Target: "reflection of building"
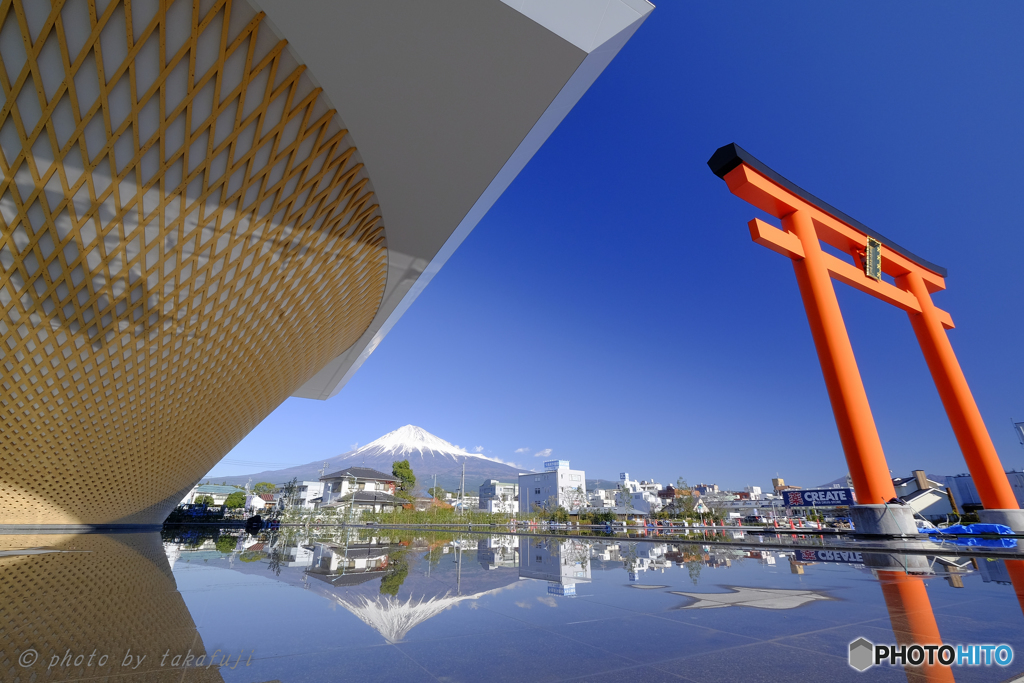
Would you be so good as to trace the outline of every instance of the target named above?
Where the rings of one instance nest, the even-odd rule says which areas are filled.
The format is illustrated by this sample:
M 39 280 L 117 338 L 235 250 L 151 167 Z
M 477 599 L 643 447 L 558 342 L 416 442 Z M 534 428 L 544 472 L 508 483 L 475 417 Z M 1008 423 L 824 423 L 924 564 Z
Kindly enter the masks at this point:
M 485 482 L 479 487 L 479 509 L 494 513 L 515 513 L 518 509 L 518 485 L 513 483 L 504 483 L 493 479 Z
M 343 546 L 315 543 L 312 552 L 312 560 L 309 566 L 310 573 L 324 575 L 349 575 L 380 574 L 387 570 L 389 562 L 389 553 L 393 549 L 388 545 L 380 545 L 373 543 L 351 543 Z
M 6 79 L 0 116 L 0 340 L 7 358 L 0 397 L 20 411 L 3 417 L 0 440 L 9 456 L 0 472 L 0 520 L 8 524 L 159 524 L 204 473 L 290 395 L 324 400 L 339 391 L 653 8 L 643 0 L 569 4 L 557 10 L 514 2 L 398 3 L 259 1 L 260 12 L 243 0 L 212 3 L 146 2 L 53 5 L 17 0 L 6 5 L 1 64 Z
M 548 581 L 548 594 L 564 596 L 575 596 L 575 583 L 591 581 L 590 545 L 580 540 L 563 540 L 520 537 L 519 558 L 519 577 Z
M 71 674 L 71 667 L 47 671 L 53 654 L 96 652 L 111 655 L 102 665 L 95 658 L 91 666 L 74 667 L 75 677 L 115 680 L 122 677 L 121 657 L 128 648 L 147 657 L 128 680 L 167 682 L 183 681 L 183 669 L 161 671 L 159 655 L 166 651 L 209 656 L 172 575 L 158 532 L 111 535 L 94 534 L 72 535 L 22 535 L 0 536 L 0 603 L 3 614 L 3 627 L 0 631 L 0 651 L 10 658 L 2 680 L 63 680 Z M 222 681 L 216 665 L 210 669 L 189 669 L 185 681 Z M 40 654 L 34 666 L 15 668 L 14 659 L 30 648 Z M 31 549 L 22 554 L 19 549 Z
M 480 540 L 477 549 L 477 558 L 483 568 L 491 570 L 499 567 L 514 568 L 519 567 L 519 540 L 513 535 L 501 535 L 493 536 Z
M 1000 559 L 982 558 L 977 558 L 977 567 L 984 583 L 995 583 L 1008 585 L 1012 583 L 1011 578 L 1004 561 Z
M 546 508 L 562 507 L 568 510 L 576 510 L 587 503 L 584 470 L 571 470 L 567 459 L 544 462 L 545 471 L 539 474 L 531 473 L 519 475 L 519 511 L 523 513 L 533 512 L 537 508 Z

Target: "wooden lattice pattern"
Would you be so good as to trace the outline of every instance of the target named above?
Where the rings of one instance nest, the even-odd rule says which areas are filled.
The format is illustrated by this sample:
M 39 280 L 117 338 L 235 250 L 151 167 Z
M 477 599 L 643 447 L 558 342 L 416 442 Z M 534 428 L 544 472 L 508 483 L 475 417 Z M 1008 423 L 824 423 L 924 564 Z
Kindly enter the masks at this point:
M 171 573 L 158 533 L 106 535 L 13 535 L 0 538 L 0 551 L 17 553 L 19 549 L 44 547 L 58 552 L 27 555 L 0 556 L 0 599 L 4 617 L 0 622 L 0 679 L 6 683 L 76 680 L 171 683 L 224 681 L 216 665 L 224 654 L 220 652 L 212 668 L 170 669 L 170 657 L 161 671 L 160 658 L 165 652 L 207 655 L 207 650 Z M 122 666 L 128 649 L 146 659 L 133 670 Z M 30 648 L 39 654 L 35 662 L 24 667 L 18 658 Z M 108 658 L 101 667 L 98 658 L 105 653 Z M 88 654 L 97 652 L 90 665 Z M 59 659 L 51 666 L 55 654 Z
M 1 0 L 0 5 L 0 362 L 0 523 L 158 522 L 184 491 L 294 390 L 359 338 L 377 311 L 385 285 L 387 256 L 379 209 L 351 138 L 298 64 L 243 0 L 54 0 Z

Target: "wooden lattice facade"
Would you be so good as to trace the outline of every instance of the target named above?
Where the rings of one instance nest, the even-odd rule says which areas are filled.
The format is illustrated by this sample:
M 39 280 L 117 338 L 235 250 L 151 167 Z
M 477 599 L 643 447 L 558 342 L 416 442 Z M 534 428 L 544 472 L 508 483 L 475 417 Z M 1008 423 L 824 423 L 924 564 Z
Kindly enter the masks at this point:
M 158 523 L 187 489 L 273 409 L 366 330 L 380 305 L 387 273 L 385 235 L 372 187 L 347 130 L 302 68 L 244 0 L 53 1 L 3 0 L 0 4 L 0 466 L 0 524 Z

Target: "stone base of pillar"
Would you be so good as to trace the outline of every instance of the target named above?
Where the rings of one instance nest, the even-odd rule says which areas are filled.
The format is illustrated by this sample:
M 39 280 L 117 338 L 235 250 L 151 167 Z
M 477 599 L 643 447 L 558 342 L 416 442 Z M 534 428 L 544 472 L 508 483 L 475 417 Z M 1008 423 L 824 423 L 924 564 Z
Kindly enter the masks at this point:
M 933 573 L 928 556 L 915 554 L 894 554 L 870 553 L 864 552 L 862 556 L 864 566 L 878 570 L 897 571 L 916 574 L 929 574 Z M 915 546 L 913 541 L 907 545 Z M 935 548 L 933 543 L 930 548 Z
M 909 506 L 897 504 L 872 504 L 870 505 L 858 505 L 850 507 L 850 517 L 854 525 L 853 533 L 857 535 L 899 537 L 916 536 L 918 533 L 912 510 Z
M 1024 510 L 1018 509 L 984 509 L 977 512 L 979 519 L 982 523 L 997 524 L 1001 524 L 1010 527 L 1015 533 L 1024 533 Z

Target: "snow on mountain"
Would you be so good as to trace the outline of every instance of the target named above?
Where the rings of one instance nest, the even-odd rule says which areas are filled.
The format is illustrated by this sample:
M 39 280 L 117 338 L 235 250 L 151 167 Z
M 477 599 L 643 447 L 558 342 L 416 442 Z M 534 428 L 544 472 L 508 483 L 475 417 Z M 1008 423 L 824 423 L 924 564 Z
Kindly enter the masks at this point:
M 498 459 L 467 451 L 417 426 L 406 425 L 352 451 L 333 457 L 278 470 L 267 470 L 250 474 L 210 477 L 210 481 L 244 484 L 251 479 L 253 483 L 264 481 L 279 484 L 294 480 L 317 481 L 326 464 L 327 474 L 353 466 L 369 467 L 387 473 L 391 472 L 393 461 L 408 460 L 417 478 L 417 489 L 424 491 L 433 485 L 435 475 L 438 485 L 450 491 L 460 486 L 464 464 L 467 493 L 473 493 L 487 478 L 514 482 L 520 472 L 531 471 L 504 463 Z
M 501 463 L 498 459 L 486 457 L 479 453 L 469 452 L 414 425 L 406 425 L 383 436 L 370 443 L 342 456 L 342 459 L 356 460 L 368 456 L 374 457 L 385 453 L 398 459 L 409 459 L 415 469 L 412 458 L 418 457 L 422 460 L 430 457 L 450 458 L 454 462 L 460 457 L 469 457 Z

